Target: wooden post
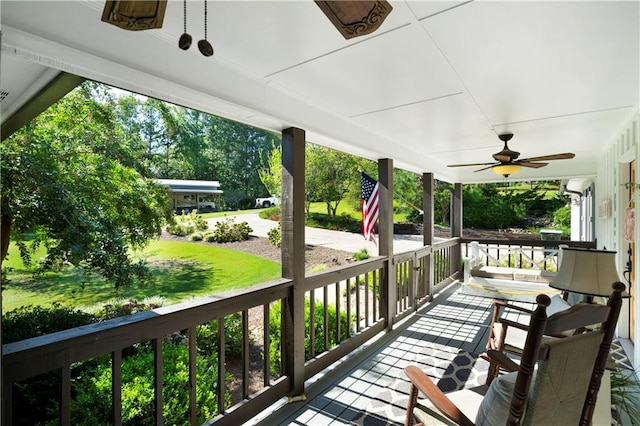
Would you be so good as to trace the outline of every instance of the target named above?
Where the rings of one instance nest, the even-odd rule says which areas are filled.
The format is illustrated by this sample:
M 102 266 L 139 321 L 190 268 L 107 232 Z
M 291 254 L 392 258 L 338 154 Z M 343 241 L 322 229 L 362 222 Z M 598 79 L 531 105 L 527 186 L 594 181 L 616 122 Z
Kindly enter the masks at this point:
M 433 173 L 423 173 L 422 177 L 423 189 L 423 246 L 432 246 L 434 242 L 434 200 L 435 185 Z M 424 267 L 423 281 L 419 285 L 418 297 L 423 297 L 427 295 L 432 296 L 434 256 L 433 253 L 427 257 Z
M 386 276 L 382 278 L 381 287 L 380 307 L 381 313 L 386 319 L 387 330 L 391 330 L 397 306 L 396 301 L 397 297 L 396 278 L 395 266 L 393 262 L 393 160 L 389 159 L 383 159 L 378 162 L 379 184 L 379 221 L 378 225 L 379 237 L 379 255 L 388 257 L 386 272 Z
M 451 220 L 451 237 L 453 238 L 462 236 L 463 224 L 463 201 L 462 183 L 455 183 L 452 197 Z M 461 254 L 460 250 L 454 251 L 451 252 L 449 267 L 450 265 L 450 271 L 457 271 L 457 276 L 459 277 L 463 275 L 459 272 L 463 269 Z
M 284 315 L 283 350 L 285 372 L 291 379 L 291 389 L 290 396 L 297 396 L 304 393 L 304 367 L 305 359 L 304 336 L 304 293 L 302 289 L 305 272 L 305 223 L 304 210 L 305 188 L 305 131 L 297 128 L 289 128 L 282 131 L 282 186 L 281 209 L 281 240 L 282 276 L 293 280 L 294 284 L 290 295 L 284 304 L 282 311 Z
M 462 236 L 463 221 L 462 190 L 462 183 L 455 183 L 452 195 L 451 222 L 451 237 L 453 238 Z

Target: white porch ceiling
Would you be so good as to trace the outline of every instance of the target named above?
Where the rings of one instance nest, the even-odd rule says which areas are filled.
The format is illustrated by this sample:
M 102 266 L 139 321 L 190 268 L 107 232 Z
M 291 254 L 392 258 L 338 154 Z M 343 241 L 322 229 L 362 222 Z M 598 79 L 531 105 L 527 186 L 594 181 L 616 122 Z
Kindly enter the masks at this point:
M 104 1 L 1 1 L 0 6 L 2 38 L 0 88 L 9 93 L 0 105 L 3 122 L 61 70 L 275 131 L 292 126 L 307 130 L 307 140 L 372 159 L 393 158 L 396 166 L 419 173 L 433 171 L 438 179 L 466 183 L 503 180 L 489 170 L 473 173 L 478 167 L 448 168 L 446 164 L 488 162 L 502 147 L 497 134 L 508 130 L 515 134 L 509 146 L 526 157 L 574 151 L 575 159 L 555 161 L 541 169 L 524 169 L 511 179 L 581 178 L 595 176 L 598 157 L 640 100 L 640 1 L 487 1 L 465 2 L 443 1 L 391 1 L 393 10 L 377 33 L 345 41 L 312 0 L 268 1 L 209 1 L 208 38 L 216 50 L 213 58 L 202 57 L 194 43 L 203 37 L 203 1 L 188 1 L 188 29 L 195 41 L 189 52 L 178 49 L 177 41 L 183 31 L 182 1 L 169 0 L 162 29 L 138 32 L 125 31 L 100 21 Z

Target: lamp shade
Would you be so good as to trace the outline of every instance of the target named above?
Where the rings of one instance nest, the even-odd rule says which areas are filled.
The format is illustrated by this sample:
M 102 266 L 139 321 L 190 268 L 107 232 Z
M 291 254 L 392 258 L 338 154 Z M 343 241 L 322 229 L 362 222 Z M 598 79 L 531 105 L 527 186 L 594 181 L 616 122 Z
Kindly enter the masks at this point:
M 615 262 L 616 251 L 591 250 L 570 248 L 562 248 L 562 258 L 556 278 L 549 285 L 554 288 L 565 291 L 592 296 L 610 296 L 612 292 L 612 284 L 620 281 Z
M 521 166 L 517 164 L 501 164 L 492 167 L 492 171 L 496 174 L 501 175 L 505 177 L 515 174 L 519 172 L 521 168 Z

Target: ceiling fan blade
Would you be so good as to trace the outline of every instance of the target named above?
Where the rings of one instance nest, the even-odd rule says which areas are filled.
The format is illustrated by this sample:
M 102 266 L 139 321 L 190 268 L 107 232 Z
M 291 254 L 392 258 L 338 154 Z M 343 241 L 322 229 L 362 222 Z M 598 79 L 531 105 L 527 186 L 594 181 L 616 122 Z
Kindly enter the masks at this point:
M 490 169 L 497 165 L 499 165 L 499 163 L 495 164 L 492 163 L 490 166 L 486 167 L 476 170 L 474 170 L 474 172 L 478 172 Z
M 491 163 L 476 163 L 458 164 L 449 165 L 446 167 L 458 167 L 475 166 L 479 166 L 494 165 L 497 163 L 493 162 Z
M 523 162 L 532 161 L 548 161 L 552 160 L 571 159 L 575 157 L 575 153 L 561 153 L 557 154 L 542 156 L 525 158 L 518 161 L 525 161 Z
M 545 166 L 549 164 L 548 163 L 542 162 L 519 161 L 515 163 L 517 164 L 524 167 L 535 168 L 540 168 Z

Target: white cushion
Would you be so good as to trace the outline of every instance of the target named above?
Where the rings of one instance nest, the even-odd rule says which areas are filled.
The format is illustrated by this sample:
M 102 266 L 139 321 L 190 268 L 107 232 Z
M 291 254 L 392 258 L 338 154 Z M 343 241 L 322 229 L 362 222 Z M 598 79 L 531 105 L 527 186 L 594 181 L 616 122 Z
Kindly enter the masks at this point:
M 550 316 L 556 313 L 569 309 L 572 306 L 564 300 L 561 294 L 556 294 L 550 297 L 551 301 L 550 305 L 546 309 L 547 316 Z
M 481 426 L 488 426 L 503 425 L 507 423 L 510 405 L 514 390 L 517 372 L 502 375 L 493 380 L 478 410 L 475 421 L 476 425 Z

